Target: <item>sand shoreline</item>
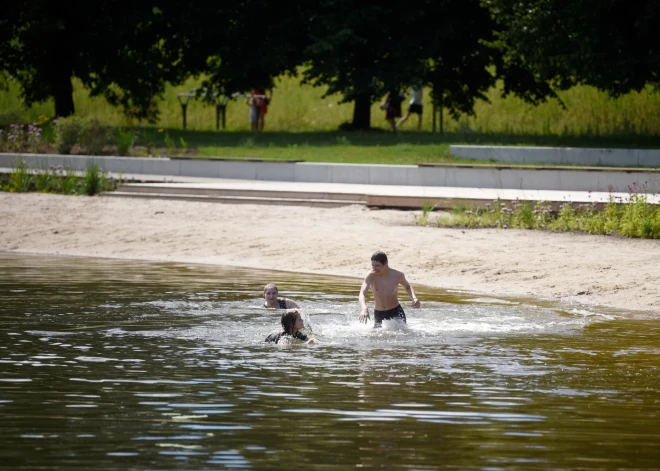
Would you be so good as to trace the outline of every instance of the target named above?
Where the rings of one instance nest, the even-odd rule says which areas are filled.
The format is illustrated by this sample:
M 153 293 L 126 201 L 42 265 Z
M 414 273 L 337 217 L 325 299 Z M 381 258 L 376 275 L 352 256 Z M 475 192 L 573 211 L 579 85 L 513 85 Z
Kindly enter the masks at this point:
M 0 230 L 0 251 L 195 263 L 355 277 L 357 282 L 368 272 L 370 254 L 379 248 L 389 254 L 391 266 L 404 271 L 410 283 L 506 297 L 529 297 L 557 300 L 580 307 L 593 306 L 649 313 L 660 318 L 660 241 L 532 231 L 440 229 L 413 225 L 417 211 L 371 210 L 358 206 L 331 209 L 279 206 L 237 205 L 162 200 L 71 197 L 57 195 L 0 193 L 0 220 L 6 222 Z

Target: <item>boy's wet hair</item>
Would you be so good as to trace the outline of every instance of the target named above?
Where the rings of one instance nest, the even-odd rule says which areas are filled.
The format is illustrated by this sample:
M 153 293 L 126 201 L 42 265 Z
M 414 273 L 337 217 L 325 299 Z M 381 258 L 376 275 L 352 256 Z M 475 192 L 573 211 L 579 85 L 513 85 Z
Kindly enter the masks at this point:
M 381 251 L 377 251 L 372 255 L 371 259 L 372 261 L 376 261 L 384 265 L 388 263 L 387 255 L 383 252 Z
M 264 288 L 264 292 L 269 289 L 275 289 L 277 293 L 279 291 L 277 287 L 274 283 L 268 283 Z
M 300 314 L 296 309 L 292 311 L 288 311 L 282 315 L 281 320 L 282 326 L 285 332 L 290 335 L 293 335 L 293 330 L 297 319 Z

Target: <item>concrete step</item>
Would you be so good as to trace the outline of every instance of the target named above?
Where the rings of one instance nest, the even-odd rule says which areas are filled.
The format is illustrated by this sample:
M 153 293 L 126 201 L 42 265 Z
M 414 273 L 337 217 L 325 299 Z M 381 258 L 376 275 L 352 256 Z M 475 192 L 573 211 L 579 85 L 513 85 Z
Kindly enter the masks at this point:
M 324 199 L 302 198 L 284 198 L 261 196 L 230 196 L 183 193 L 159 193 L 112 191 L 114 192 L 102 192 L 99 196 L 105 197 L 128 198 L 145 198 L 190 201 L 232 204 L 256 204 L 304 206 L 326 208 L 332 208 L 352 205 L 354 204 L 365 205 L 365 201 L 361 200 L 340 200 Z
M 166 184 L 123 184 L 118 186 L 117 191 L 125 193 L 145 193 L 197 195 L 220 197 L 239 197 L 272 198 L 303 200 L 320 200 L 347 201 L 351 204 L 359 203 L 366 204 L 367 198 L 365 194 L 354 193 L 276 189 L 221 188 L 210 186 L 201 186 Z

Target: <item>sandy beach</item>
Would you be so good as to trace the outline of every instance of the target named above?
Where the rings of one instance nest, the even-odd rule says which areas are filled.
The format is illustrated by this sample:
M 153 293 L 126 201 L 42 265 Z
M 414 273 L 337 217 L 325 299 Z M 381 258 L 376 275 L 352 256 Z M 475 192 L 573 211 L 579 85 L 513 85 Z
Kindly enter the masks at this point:
M 388 254 L 391 266 L 405 272 L 410 283 L 443 288 L 466 290 L 496 296 L 531 297 L 560 300 L 574 305 L 599 306 L 631 311 L 642 311 L 660 316 L 660 241 L 533 231 L 444 229 L 415 226 L 415 211 L 373 210 L 358 206 L 329 209 L 283 206 L 234 205 L 177 201 L 0 193 L 0 251 L 187 262 L 363 277 L 369 268 L 371 254 L 379 248 Z

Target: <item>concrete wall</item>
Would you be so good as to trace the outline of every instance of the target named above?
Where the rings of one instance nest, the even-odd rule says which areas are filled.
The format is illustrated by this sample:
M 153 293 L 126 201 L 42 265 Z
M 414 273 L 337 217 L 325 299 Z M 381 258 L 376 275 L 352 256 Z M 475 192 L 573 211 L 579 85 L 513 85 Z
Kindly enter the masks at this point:
M 487 161 L 533 164 L 547 163 L 552 164 L 591 166 L 638 167 L 653 167 L 660 168 L 660 149 L 621 149 L 599 148 L 564 148 L 542 147 L 496 146 L 451 145 L 450 153 L 455 156 L 468 159 Z
M 251 180 L 388 185 L 394 185 L 542 190 L 583 191 L 610 191 L 627 192 L 635 183 L 644 184 L 649 192 L 660 192 L 660 170 L 642 169 L 581 169 L 577 168 L 488 166 L 452 165 L 425 166 L 407 165 L 379 165 L 223 160 L 199 160 L 156 158 L 80 156 L 35 154 L 0 154 L 0 167 L 13 168 L 17 159 L 23 159 L 30 168 L 43 169 L 61 166 L 66 169 L 84 170 L 95 161 L 102 170 L 123 175 L 133 174 L 200 177 Z

